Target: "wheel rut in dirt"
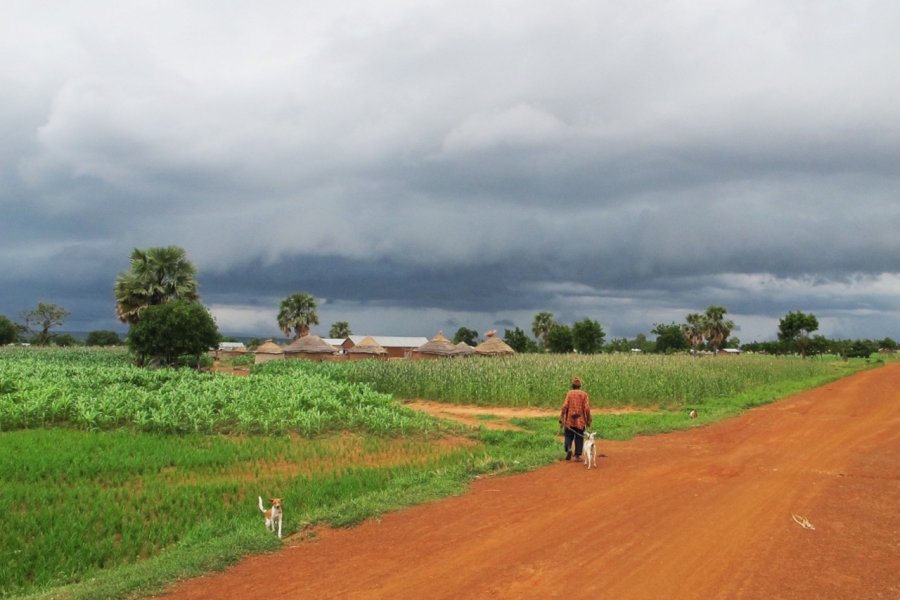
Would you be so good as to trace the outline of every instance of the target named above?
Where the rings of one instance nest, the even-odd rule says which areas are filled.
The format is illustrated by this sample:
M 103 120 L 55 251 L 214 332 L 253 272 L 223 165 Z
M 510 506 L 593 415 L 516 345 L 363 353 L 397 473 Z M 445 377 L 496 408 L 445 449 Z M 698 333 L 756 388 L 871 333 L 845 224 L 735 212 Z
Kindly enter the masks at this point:
M 900 591 L 900 364 L 889 364 L 751 411 L 727 422 L 675 433 L 620 442 L 600 441 L 599 469 L 587 471 L 580 463 L 562 462 L 528 474 L 480 479 L 463 495 L 388 514 L 348 530 L 323 530 L 317 539 L 293 542 L 274 554 L 247 558 L 227 571 L 175 584 L 168 597 L 182 599 L 209 598 L 525 598 L 696 599 L 723 598 L 897 599 Z M 792 515 L 806 519 L 815 529 L 803 528 Z

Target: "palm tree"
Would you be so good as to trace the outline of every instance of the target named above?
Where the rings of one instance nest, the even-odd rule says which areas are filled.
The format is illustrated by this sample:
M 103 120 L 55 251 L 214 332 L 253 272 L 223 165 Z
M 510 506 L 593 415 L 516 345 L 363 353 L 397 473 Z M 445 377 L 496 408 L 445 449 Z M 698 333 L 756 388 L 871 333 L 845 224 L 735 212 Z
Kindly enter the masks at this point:
M 174 300 L 193 302 L 199 302 L 198 284 L 196 280 L 196 270 L 193 264 L 187 259 L 185 249 L 175 246 L 141 249 L 135 248 L 130 256 L 131 264 L 130 269 L 120 274 L 115 281 L 114 290 L 116 301 L 116 316 L 123 322 L 131 324 L 138 322 L 142 310 L 148 306 L 161 304 Z
M 538 312 L 535 316 L 532 323 L 532 331 L 536 338 L 540 341 L 543 348 L 546 349 L 548 345 L 548 337 L 551 330 L 556 323 L 555 322 L 553 314 L 549 312 Z
M 713 305 L 707 308 L 704 315 L 705 327 L 704 337 L 709 345 L 712 346 L 714 352 L 718 351 L 719 347 L 728 337 L 735 326 L 734 322 L 723 317 L 728 312 L 724 307 Z
M 682 333 L 690 345 L 693 353 L 696 353 L 696 350 L 703 341 L 707 328 L 705 315 L 696 313 L 686 315 L 686 324 L 682 324 Z
M 344 321 L 337 321 L 331 325 L 329 332 L 329 337 L 335 339 L 341 338 L 345 338 L 353 334 L 351 330 L 348 322 Z
M 291 335 L 291 331 L 295 330 L 295 340 L 309 333 L 310 326 L 319 324 L 318 316 L 316 312 L 317 304 L 315 298 L 307 293 L 296 293 L 286 298 L 282 301 L 277 319 L 280 328 L 286 336 Z

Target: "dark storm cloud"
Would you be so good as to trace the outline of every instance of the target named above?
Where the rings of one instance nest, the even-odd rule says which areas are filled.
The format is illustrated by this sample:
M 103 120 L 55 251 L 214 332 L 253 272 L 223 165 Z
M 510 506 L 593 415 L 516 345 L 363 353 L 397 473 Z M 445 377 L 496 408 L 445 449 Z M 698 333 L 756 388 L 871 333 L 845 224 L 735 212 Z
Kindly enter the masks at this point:
M 816 310 L 828 333 L 871 336 L 900 327 L 896 298 L 900 291 L 900 116 L 895 3 L 773 2 L 707 2 L 569 5 L 476 3 L 222 4 L 160 2 L 151 9 L 86 2 L 42 11 L 23 3 L 0 8 L 0 156 L 0 313 L 12 315 L 42 299 L 65 305 L 81 328 L 112 326 L 112 280 L 127 267 L 130 248 L 175 244 L 185 247 L 200 271 L 201 293 L 226 330 L 253 333 L 273 320 L 280 298 L 300 289 L 322 298 L 324 318 L 351 317 L 372 332 L 424 334 L 459 323 L 475 329 L 530 327 L 530 315 L 550 309 L 561 319 L 599 318 L 611 335 L 632 335 L 715 303 L 727 306 L 748 337 L 772 336 L 779 317 L 789 310 Z

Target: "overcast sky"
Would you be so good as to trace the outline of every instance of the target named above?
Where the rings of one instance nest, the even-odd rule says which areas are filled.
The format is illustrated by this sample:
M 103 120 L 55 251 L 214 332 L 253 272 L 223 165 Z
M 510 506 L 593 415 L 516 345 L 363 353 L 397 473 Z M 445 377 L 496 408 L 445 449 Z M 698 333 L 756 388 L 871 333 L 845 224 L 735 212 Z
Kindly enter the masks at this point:
M 198 269 L 201 295 L 225 334 L 275 336 L 278 305 L 289 294 L 304 290 L 319 298 L 322 336 L 333 321 L 348 320 L 355 334 L 432 336 L 437 330 L 529 328 L 534 313 L 547 310 L 567 324 L 588 316 L 601 322 L 609 337 L 631 337 L 715 304 L 726 306 L 742 341 L 774 339 L 779 319 L 792 309 L 815 313 L 828 337 L 900 337 L 900 3 L 893 0 L 486 1 L 323 2 L 215 1 L 46 2 L 3 0 L 0 14 L 0 313 L 13 319 L 42 300 L 71 310 L 67 330 L 117 329 L 112 286 L 134 247 L 181 245 Z

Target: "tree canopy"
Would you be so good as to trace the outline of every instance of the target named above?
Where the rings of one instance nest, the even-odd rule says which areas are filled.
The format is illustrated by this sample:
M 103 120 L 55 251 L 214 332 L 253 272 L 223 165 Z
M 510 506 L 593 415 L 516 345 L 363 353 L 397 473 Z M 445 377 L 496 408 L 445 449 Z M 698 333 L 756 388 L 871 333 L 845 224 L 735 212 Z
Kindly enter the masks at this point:
M 287 297 L 282 301 L 277 318 L 278 325 L 286 336 L 290 336 L 292 331 L 295 333 L 294 337 L 298 338 L 308 334 L 311 326 L 320 324 L 317 313 L 317 302 L 311 294 L 300 292 Z
M 573 324 L 572 329 L 572 341 L 574 349 L 580 353 L 585 354 L 592 354 L 600 352 L 602 348 L 605 335 L 601 325 L 597 321 L 586 318 Z
M 516 353 L 539 353 L 541 349 L 537 342 L 531 338 L 521 329 L 517 327 L 513 330 L 504 329 L 504 336 L 503 341 L 513 349 Z
M 353 334 L 347 321 L 337 321 L 332 324 L 329 330 L 329 337 L 334 339 L 345 338 Z
M 478 332 L 465 327 L 460 327 L 456 332 L 452 340 L 453 345 L 463 342 L 470 346 L 474 346 L 477 344 Z
M 122 341 L 119 336 L 115 331 L 107 330 L 97 330 L 89 332 L 89 333 L 85 340 L 85 346 L 114 346 L 121 345 Z
M 816 317 L 811 314 L 806 314 L 800 311 L 791 311 L 779 321 L 779 328 L 778 339 L 784 342 L 792 342 L 796 344 L 802 356 L 806 357 L 809 341 L 809 334 L 817 330 L 819 325 Z
M 539 312 L 534 317 L 532 323 L 532 332 L 544 349 L 547 349 L 549 344 L 549 334 L 555 323 L 554 315 L 549 312 Z
M 0 345 L 4 345 L 16 342 L 18 341 L 19 328 L 10 320 L 7 317 L 0 315 Z
M 547 336 L 547 346 L 549 351 L 553 353 L 569 353 L 573 351 L 574 347 L 572 328 L 566 325 L 556 323 L 552 326 Z
M 132 252 L 130 269 L 120 274 L 114 283 L 114 293 L 116 301 L 116 315 L 122 322 L 133 324 L 139 321 L 142 311 L 147 307 L 175 300 L 190 302 L 199 302 L 198 284 L 196 280 L 196 270 L 192 263 L 187 259 L 185 250 L 177 246 L 168 246 L 143 249 L 135 248 Z
M 140 320 L 132 325 L 128 337 L 129 348 L 136 358 L 139 364 L 145 364 L 149 361 L 156 360 L 165 365 L 176 366 L 181 356 L 189 356 L 199 361 L 201 355 L 218 343 L 219 335 L 215 321 L 204 306 L 198 303 L 177 300 L 146 307 L 142 312 Z
M 28 311 L 23 311 L 21 315 L 24 325 L 24 329 L 34 336 L 30 342 L 36 345 L 48 345 L 52 337 L 50 330 L 55 327 L 63 325 L 66 317 L 70 315 L 70 312 L 63 308 L 54 304 L 46 303 L 39 303 L 35 309 Z

